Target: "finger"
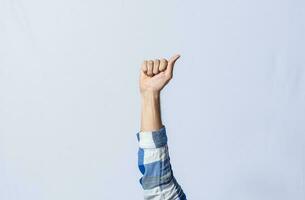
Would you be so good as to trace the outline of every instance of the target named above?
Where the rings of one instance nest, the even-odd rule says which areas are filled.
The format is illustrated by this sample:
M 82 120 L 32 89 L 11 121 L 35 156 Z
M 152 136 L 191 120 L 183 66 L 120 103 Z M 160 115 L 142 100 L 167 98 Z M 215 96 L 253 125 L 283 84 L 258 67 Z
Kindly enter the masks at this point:
M 160 61 L 159 59 L 155 59 L 154 61 L 153 74 L 155 75 L 159 73 L 159 69 Z
M 141 66 L 141 70 L 146 73 L 147 71 L 147 62 L 148 61 L 144 60 Z
M 166 70 L 166 74 L 170 76 L 174 75 L 173 74 L 173 70 L 175 63 L 180 57 L 180 56 L 181 55 L 177 54 L 173 56 L 169 59 L 168 64 Z
M 160 60 L 159 71 L 165 71 L 167 66 L 167 62 L 168 63 L 166 59 L 163 58 Z
M 143 62 L 141 66 L 141 76 L 142 76 L 146 75 L 147 71 L 147 61 L 146 60 L 144 61 Z
M 151 60 L 148 61 L 147 70 L 147 75 L 149 76 L 153 76 L 153 61 Z
M 173 62 L 177 62 L 175 61 L 180 58 L 180 55 L 178 54 L 176 54 L 169 59 L 169 63 L 171 62 L 175 63 Z

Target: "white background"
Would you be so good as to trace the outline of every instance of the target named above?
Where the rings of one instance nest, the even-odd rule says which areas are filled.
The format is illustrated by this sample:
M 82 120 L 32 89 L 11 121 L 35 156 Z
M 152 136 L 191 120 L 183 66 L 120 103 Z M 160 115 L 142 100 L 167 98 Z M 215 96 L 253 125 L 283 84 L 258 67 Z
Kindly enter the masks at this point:
M 138 181 L 140 177 L 137 166 L 137 143 L 135 135 L 140 126 L 140 102 L 138 90 L 138 72 L 143 59 L 168 57 L 177 52 L 182 55 L 175 68 L 174 77 L 162 94 L 163 123 L 167 126 L 171 159 L 176 177 L 190 200 L 305 200 L 305 24 L 305 2 L 301 0 L 258 0 L 172 1 L 156 0 L 152 1 L 134 0 L 109 1 L 95 0 L 0 0 L 0 200 L 61 200 L 142 199 L 142 192 Z

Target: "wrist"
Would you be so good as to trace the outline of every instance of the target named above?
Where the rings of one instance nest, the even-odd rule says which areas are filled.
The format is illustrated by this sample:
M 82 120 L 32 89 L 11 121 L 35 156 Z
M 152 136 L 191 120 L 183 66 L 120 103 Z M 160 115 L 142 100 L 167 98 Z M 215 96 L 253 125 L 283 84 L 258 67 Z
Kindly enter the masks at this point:
M 141 97 L 143 100 L 148 99 L 159 99 L 160 95 L 160 91 L 141 91 Z

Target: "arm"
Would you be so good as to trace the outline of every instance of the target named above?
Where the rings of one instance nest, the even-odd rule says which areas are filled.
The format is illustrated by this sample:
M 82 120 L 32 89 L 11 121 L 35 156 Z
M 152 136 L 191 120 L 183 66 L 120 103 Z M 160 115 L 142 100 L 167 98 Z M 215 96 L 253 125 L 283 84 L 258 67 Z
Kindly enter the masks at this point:
M 173 73 L 173 69 L 175 62 L 180 56 L 176 55 L 168 61 L 164 59 L 152 61 L 145 61 L 141 67 L 140 78 L 141 108 L 141 129 L 137 134 L 139 143 L 138 158 L 138 166 L 143 176 L 141 177 L 140 182 L 144 191 L 144 200 L 185 200 L 186 196 L 174 177 L 170 162 L 169 151 L 168 152 L 166 129 L 161 120 L 160 97 L 160 93 L 163 87 L 171 80 Z

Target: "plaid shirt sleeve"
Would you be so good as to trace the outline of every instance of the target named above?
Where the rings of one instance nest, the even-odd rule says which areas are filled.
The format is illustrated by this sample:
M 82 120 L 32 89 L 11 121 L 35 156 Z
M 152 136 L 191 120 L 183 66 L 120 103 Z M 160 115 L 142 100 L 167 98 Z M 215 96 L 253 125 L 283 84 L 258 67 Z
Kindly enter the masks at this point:
M 141 173 L 143 175 L 140 179 L 140 183 L 143 189 L 144 193 L 144 200 L 186 200 L 186 197 L 181 187 L 177 182 L 173 174 L 172 168 L 170 163 L 169 150 L 168 152 L 166 129 L 163 125 L 159 130 L 155 131 L 141 131 L 137 133 L 137 138 L 139 143 L 138 156 L 138 166 Z

